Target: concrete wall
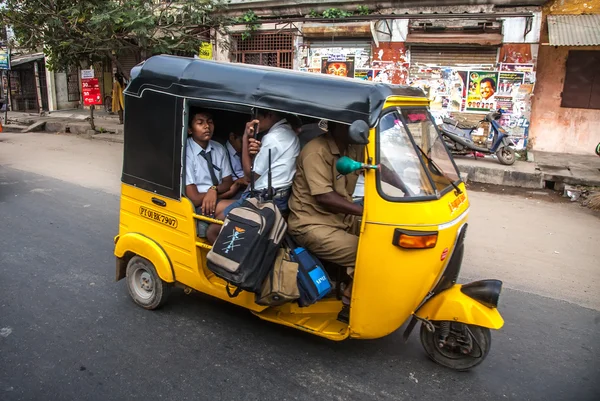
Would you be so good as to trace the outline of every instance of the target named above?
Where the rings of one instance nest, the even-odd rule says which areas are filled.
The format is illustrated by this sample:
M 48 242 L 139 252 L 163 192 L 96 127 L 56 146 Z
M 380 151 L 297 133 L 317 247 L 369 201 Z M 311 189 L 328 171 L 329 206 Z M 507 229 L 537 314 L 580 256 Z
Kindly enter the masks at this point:
M 538 54 L 538 63 L 537 78 L 532 106 L 530 134 L 533 149 L 543 151 L 582 154 L 591 154 L 600 140 L 600 110 L 565 108 L 560 107 L 561 99 L 566 70 L 566 62 L 569 50 L 600 50 L 600 47 L 553 47 L 541 44 Z M 547 15 L 558 14 L 567 14 L 600 13 L 600 0 L 555 0 L 546 4 L 543 9 L 543 22 L 541 36 L 541 43 L 548 43 Z
M 67 75 L 67 74 L 63 72 L 54 72 L 55 79 L 56 105 L 58 110 L 71 109 L 79 107 L 79 101 L 71 102 L 68 101 Z
M 559 47 L 541 46 L 538 56 L 538 66 L 536 88 L 532 107 L 531 128 L 531 134 L 534 150 L 554 152 L 584 154 L 591 154 L 600 140 L 600 110 L 561 108 L 561 97 L 566 71 L 566 62 L 569 50 L 600 50 L 600 47 Z

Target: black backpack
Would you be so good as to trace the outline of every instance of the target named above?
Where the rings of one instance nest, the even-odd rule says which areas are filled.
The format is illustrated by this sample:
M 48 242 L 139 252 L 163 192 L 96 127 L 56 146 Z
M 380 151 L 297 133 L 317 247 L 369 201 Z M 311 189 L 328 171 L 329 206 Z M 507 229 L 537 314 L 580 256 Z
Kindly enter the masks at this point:
M 280 245 L 287 229 L 287 224 L 276 205 L 271 201 L 262 202 L 255 198 L 249 198 L 244 201 L 242 205 L 231 210 L 225 220 L 222 228 L 212 248 L 207 255 L 207 263 L 208 269 L 228 283 L 227 290 L 230 297 L 236 297 L 243 290 L 259 294 L 263 283 L 273 266 Z M 232 293 L 228 284 L 238 288 Z

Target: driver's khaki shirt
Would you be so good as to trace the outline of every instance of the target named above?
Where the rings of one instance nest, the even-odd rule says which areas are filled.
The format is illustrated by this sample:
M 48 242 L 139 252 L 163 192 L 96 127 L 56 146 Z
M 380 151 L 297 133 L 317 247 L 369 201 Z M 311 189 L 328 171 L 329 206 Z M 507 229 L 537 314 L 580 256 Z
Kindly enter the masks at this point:
M 310 141 L 302 150 L 297 160 L 297 168 L 292 187 L 292 192 L 289 202 L 290 214 L 288 220 L 289 232 L 294 235 L 304 234 L 315 225 L 323 225 L 337 228 L 347 231 L 352 227 L 356 216 L 332 213 L 320 205 L 315 198 L 316 195 L 324 194 L 334 191 L 350 202 L 360 173 L 359 171 L 346 175 L 339 174 L 336 168 L 336 162 L 342 156 L 347 156 L 358 161 L 363 161 L 363 145 L 350 145 L 345 153 L 342 155 L 332 136 L 327 133 Z

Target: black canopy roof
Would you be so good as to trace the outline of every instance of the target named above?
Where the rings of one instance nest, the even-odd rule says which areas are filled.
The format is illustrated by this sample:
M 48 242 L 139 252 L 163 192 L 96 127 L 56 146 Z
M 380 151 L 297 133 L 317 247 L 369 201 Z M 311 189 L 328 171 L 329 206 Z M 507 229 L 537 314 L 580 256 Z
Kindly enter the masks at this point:
M 264 108 L 335 121 L 349 124 L 358 119 L 364 120 L 371 126 L 375 126 L 386 99 L 391 96 L 400 96 L 424 98 L 424 93 L 420 89 L 396 85 L 391 85 L 325 75 L 293 71 L 284 69 L 162 55 L 152 57 L 132 70 L 132 79 L 125 92 L 126 95 L 141 96 L 144 90 L 150 89 L 182 97 L 219 102 L 225 104 Z

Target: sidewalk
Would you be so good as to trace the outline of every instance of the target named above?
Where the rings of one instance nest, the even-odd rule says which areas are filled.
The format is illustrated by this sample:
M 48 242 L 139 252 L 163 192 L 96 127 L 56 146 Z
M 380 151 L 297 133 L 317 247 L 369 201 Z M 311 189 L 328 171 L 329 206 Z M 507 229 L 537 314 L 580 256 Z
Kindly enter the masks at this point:
M 456 156 L 455 160 L 461 173 L 467 181 L 479 183 L 528 188 L 547 188 L 561 190 L 564 184 L 590 186 L 600 186 L 600 158 L 590 151 L 590 155 L 578 155 L 533 151 L 529 152 L 530 161 L 516 161 L 514 165 L 508 166 L 501 165 L 495 157 L 488 156 L 476 159 L 472 157 Z M 102 110 L 95 110 L 94 114 L 95 118 L 96 132 L 92 131 L 89 122 L 89 110 L 76 109 L 72 110 L 52 112 L 40 116 L 34 113 L 8 112 L 8 124 L 4 124 L 5 132 L 24 132 L 43 131 L 55 133 L 66 133 L 77 134 L 92 139 L 112 142 L 123 143 L 123 125 L 118 124 L 118 116 L 109 114 Z
M 107 140 L 113 142 L 123 142 L 123 125 L 119 125 L 118 115 L 112 115 L 107 113 L 102 109 L 94 111 L 94 120 L 96 131 L 92 131 L 89 121 L 90 117 L 90 111 L 81 109 L 70 110 L 51 112 L 44 112 L 41 116 L 36 113 L 18 112 L 9 111 L 7 122 L 2 121 L 6 132 L 19 132 L 24 133 L 38 131 L 43 131 L 57 133 L 70 133 L 80 135 L 84 135 L 91 139 L 98 139 Z M 4 121 L 4 114 L 0 115 Z
M 600 186 L 600 158 L 593 153 L 589 155 L 581 155 L 533 151 L 529 151 L 529 157 L 533 161 L 517 161 L 511 166 L 505 166 L 499 163 L 496 158 L 489 157 L 479 158 L 456 156 L 455 160 L 461 173 L 467 175 L 467 180 L 479 183 L 528 188 L 546 188 L 560 190 L 566 185 Z

